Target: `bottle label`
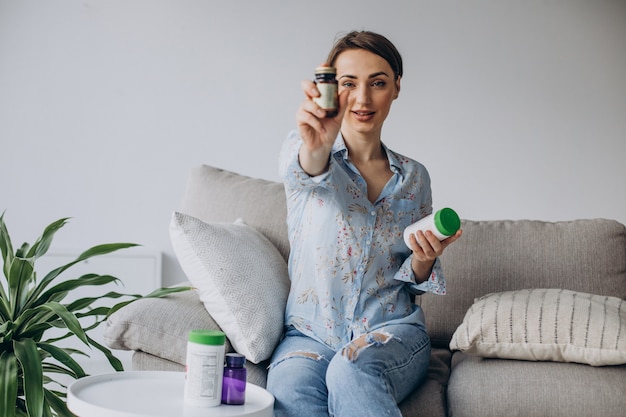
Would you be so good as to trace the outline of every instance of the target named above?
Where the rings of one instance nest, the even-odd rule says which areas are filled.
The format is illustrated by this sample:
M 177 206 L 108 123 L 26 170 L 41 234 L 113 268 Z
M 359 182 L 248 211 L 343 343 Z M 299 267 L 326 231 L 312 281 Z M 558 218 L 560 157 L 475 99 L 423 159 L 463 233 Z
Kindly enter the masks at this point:
M 218 362 L 218 355 L 213 353 L 206 354 L 190 354 L 189 359 L 187 380 L 195 382 L 188 385 L 188 396 L 200 399 L 213 399 L 217 397 L 217 382 L 218 374 L 217 370 Z
M 323 109 L 328 110 L 332 110 L 337 109 L 338 105 L 338 89 L 336 83 L 317 83 L 317 87 L 321 95 L 321 96 L 313 99 L 316 104 Z

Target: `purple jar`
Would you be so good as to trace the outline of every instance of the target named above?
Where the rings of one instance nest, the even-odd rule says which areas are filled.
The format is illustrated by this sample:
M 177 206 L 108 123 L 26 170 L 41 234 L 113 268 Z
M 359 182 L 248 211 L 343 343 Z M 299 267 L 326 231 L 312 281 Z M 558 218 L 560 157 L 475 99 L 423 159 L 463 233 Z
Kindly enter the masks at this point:
M 244 366 L 245 362 L 245 356 L 237 353 L 229 353 L 225 355 L 226 364 L 223 375 L 222 396 L 221 403 L 229 405 L 242 405 L 245 401 L 245 392 L 247 375 L 247 371 Z

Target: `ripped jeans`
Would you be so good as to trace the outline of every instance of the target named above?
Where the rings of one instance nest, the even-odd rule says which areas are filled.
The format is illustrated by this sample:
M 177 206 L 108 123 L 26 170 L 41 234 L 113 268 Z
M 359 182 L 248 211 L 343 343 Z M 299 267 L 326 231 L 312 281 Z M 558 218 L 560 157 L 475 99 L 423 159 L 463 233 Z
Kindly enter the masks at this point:
M 401 417 L 398 404 L 418 387 L 425 378 L 430 359 L 430 340 L 426 332 L 417 325 L 401 324 L 389 326 L 356 338 L 338 352 L 304 335 L 291 326 L 274 353 L 268 374 L 267 389 L 275 396 L 274 417 L 305 417 L 390 416 Z

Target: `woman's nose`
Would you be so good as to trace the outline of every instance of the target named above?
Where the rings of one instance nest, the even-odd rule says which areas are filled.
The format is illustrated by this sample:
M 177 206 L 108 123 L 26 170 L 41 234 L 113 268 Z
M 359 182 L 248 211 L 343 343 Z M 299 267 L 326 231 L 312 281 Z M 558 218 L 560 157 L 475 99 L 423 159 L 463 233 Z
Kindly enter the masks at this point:
M 369 89 L 365 86 L 361 85 L 357 90 L 356 93 L 356 102 L 359 104 L 368 104 L 370 101 L 370 96 Z

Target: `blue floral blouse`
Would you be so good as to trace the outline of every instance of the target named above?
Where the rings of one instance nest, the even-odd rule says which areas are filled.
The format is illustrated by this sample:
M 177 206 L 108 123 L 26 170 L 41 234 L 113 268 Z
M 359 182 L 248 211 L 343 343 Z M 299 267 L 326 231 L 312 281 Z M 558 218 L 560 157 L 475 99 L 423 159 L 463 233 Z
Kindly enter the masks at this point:
M 286 309 L 286 324 L 294 326 L 300 331 L 336 350 L 360 335 L 391 324 L 407 323 L 425 326 L 422 309 L 411 301 L 411 293 L 431 292 L 445 295 L 445 283 L 439 259 L 435 263 L 429 279 L 417 285 L 411 266 L 412 251 L 403 242 L 403 232 L 405 227 L 432 212 L 432 202 L 429 173 L 422 164 L 393 152 L 383 145 L 393 174 L 374 204 L 368 200 L 365 181 L 351 162 L 341 134 L 337 137 L 331 152 L 328 172 L 314 178 L 305 173 L 299 164 L 298 153 L 302 142 L 297 131 L 292 131 L 282 147 L 280 159 L 280 173 L 285 185 L 288 211 L 288 231 L 291 248 L 289 263 L 291 287 Z

